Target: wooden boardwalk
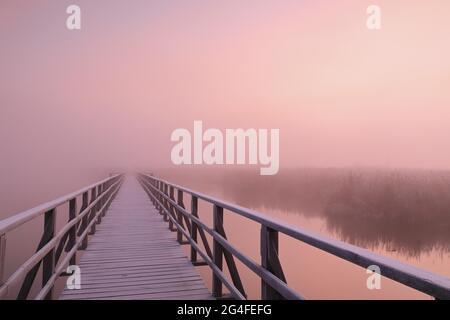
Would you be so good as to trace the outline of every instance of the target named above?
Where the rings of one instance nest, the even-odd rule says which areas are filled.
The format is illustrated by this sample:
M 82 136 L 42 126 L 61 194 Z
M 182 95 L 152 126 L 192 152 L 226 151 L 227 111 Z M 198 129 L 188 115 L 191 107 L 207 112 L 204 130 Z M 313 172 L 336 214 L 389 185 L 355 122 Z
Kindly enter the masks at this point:
M 64 290 L 59 299 L 211 299 L 212 297 L 200 276 L 186 256 L 182 248 L 168 228 L 168 224 L 163 221 L 163 217 L 157 212 L 150 200 L 135 178 L 127 177 L 102 222 L 97 228 L 95 235 L 90 239 L 87 249 L 82 256 L 78 265 L 81 270 L 81 290 Z
M 440 300 L 450 299 L 450 279 L 380 255 L 361 248 L 290 225 L 253 210 L 174 184 L 150 174 L 138 174 L 138 181 L 133 177 L 124 178 L 124 174 L 116 174 L 83 188 L 0 221 L 0 299 L 53 299 L 55 285 L 60 276 L 64 276 L 68 265 L 78 264 L 81 269 L 81 290 L 64 290 L 59 299 L 165 299 L 205 299 L 220 298 L 244 300 L 248 297 L 235 262 L 236 258 L 261 280 L 260 299 L 304 299 L 301 295 L 288 285 L 279 256 L 279 234 L 304 243 L 366 269 L 374 265 L 379 266 L 382 276 Z M 7 234 L 38 218 L 43 220 L 41 237 L 35 252 L 9 276 L 5 277 Z M 242 252 L 237 245 L 228 241 L 224 220 L 224 214 L 234 214 L 253 222 L 260 226 L 259 259 L 255 259 Z M 211 274 L 211 294 L 207 289 L 191 261 L 196 265 L 207 265 Z M 198 212 L 199 203 L 210 207 L 213 222 L 211 227 L 200 219 Z M 58 207 L 68 207 L 68 219 L 64 226 L 57 228 Z M 181 244 L 190 244 L 190 260 L 184 253 Z M 31 289 L 38 286 L 37 279 L 40 283 L 40 290 L 34 294 Z M 77 252 L 84 251 L 77 264 Z M 190 209 L 186 208 L 185 201 L 190 203 Z M 41 270 L 42 276 L 36 277 Z

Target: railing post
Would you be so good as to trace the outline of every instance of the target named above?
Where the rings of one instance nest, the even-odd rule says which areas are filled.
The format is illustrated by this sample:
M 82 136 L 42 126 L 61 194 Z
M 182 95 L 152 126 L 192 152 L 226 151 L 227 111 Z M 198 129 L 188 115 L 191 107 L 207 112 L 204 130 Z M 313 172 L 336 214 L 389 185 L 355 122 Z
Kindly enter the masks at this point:
M 104 198 L 103 197 L 105 207 L 104 208 L 103 216 L 105 216 L 107 211 L 108 211 L 111 204 L 117 194 L 117 193 L 120 188 L 120 183 L 121 185 L 120 178 L 115 181 L 116 182 L 118 182 L 118 185 L 113 188 L 107 193 L 103 196 Z M 113 184 L 110 185 L 113 186 Z M 108 198 L 112 197 L 111 198 L 111 199 Z
M 156 180 L 155 185 L 156 190 L 153 190 L 153 193 L 155 197 L 155 199 L 161 202 L 161 196 L 159 191 L 161 191 L 160 182 Z M 161 205 L 156 201 L 155 201 L 157 209 L 158 209 L 159 213 L 163 215 L 163 220 L 166 221 L 167 221 L 167 217 Z
M 175 210 L 174 208 L 170 201 L 167 201 L 166 203 L 166 207 L 173 218 L 178 220 L 176 217 L 176 212 L 173 211 Z M 174 189 L 171 185 L 170 188 L 166 183 L 166 193 L 172 201 L 175 201 L 174 193 Z M 179 232 L 178 228 L 174 227 L 174 225 L 172 222 L 172 220 L 169 220 L 169 227 L 171 231 L 177 231 L 177 239 L 180 243 L 179 238 Z
M 150 196 L 151 200 L 155 207 L 161 215 L 161 211 L 159 206 L 155 200 L 154 198 L 158 199 L 157 198 L 157 193 L 156 193 L 154 188 L 158 189 L 157 186 L 154 181 L 150 180 L 150 187 L 149 189 L 151 194 Z M 144 179 L 144 184 L 145 182 L 145 177 Z
M 192 196 L 191 201 L 191 213 L 194 217 L 198 215 L 198 198 L 194 196 Z M 191 234 L 192 239 L 195 243 L 199 243 L 197 241 L 197 228 L 198 228 L 197 224 L 193 221 L 192 222 L 192 236 Z M 191 245 L 191 262 L 193 263 L 197 262 L 197 252 L 195 248 Z
M 182 207 L 184 207 L 183 198 L 183 194 L 182 190 L 177 190 L 177 204 Z M 180 226 L 183 227 L 183 214 L 177 208 L 176 211 L 175 209 L 176 213 L 177 220 Z M 177 240 L 181 245 L 183 241 L 183 235 L 180 229 L 177 232 Z M 173 192 L 173 186 L 172 188 L 172 194 Z
M 84 215 L 82 219 L 82 223 L 80 231 L 78 235 L 80 236 L 86 229 L 88 225 L 88 221 L 89 211 L 88 213 Z M 81 205 L 80 213 L 84 211 L 88 206 L 88 196 L 89 198 L 88 192 L 84 192 L 82 196 L 82 207 Z M 86 235 L 83 239 L 80 248 L 80 250 L 84 250 L 87 248 L 88 244 L 88 235 Z
M 164 210 L 166 202 L 166 200 L 162 195 L 160 192 L 158 195 L 160 202 L 162 206 L 160 209 L 164 216 L 164 221 L 169 222 L 169 228 L 171 231 L 172 227 L 172 222 L 170 218 L 169 219 L 169 214 L 167 210 Z M 159 184 L 160 190 L 165 193 L 166 193 L 166 190 L 164 186 L 163 182 L 160 181 Z
M 173 228 L 172 227 L 172 223 L 169 217 L 169 213 L 170 214 L 167 210 L 163 210 L 166 208 L 166 204 L 167 200 L 166 199 L 162 194 L 167 195 L 167 192 L 165 184 L 162 182 L 160 182 L 160 189 L 161 191 L 160 196 L 160 200 L 162 207 L 162 209 L 166 216 L 167 220 L 169 223 L 169 229 Z
M 216 266 L 222 271 L 223 267 L 223 249 L 220 243 L 214 238 L 213 241 L 213 261 Z M 213 226 L 215 233 L 219 233 L 223 226 L 223 208 L 216 205 L 214 205 L 213 220 Z M 212 293 L 214 297 L 222 297 L 222 283 L 219 277 L 213 273 L 212 280 Z
M 6 234 L 2 234 L 1 236 L 0 234 L 0 287 L 3 285 L 4 281 L 5 266 L 6 252 Z
M 96 206 L 97 208 L 97 213 L 102 209 L 104 198 L 102 192 L 103 192 L 102 185 L 99 185 L 98 187 L 97 194 L 100 199 L 97 204 Z M 97 219 L 97 224 L 100 224 L 102 219 L 102 212 L 100 212 Z
M 162 209 L 161 205 L 159 203 L 160 199 L 160 195 L 159 190 L 160 190 L 159 186 L 159 182 L 156 181 L 154 184 L 154 188 L 152 188 L 150 189 L 152 194 L 153 195 L 152 200 L 156 207 L 159 213 L 159 214 L 163 215 L 163 220 L 167 222 L 165 213 Z
M 107 203 L 109 195 L 111 191 L 109 192 L 106 191 L 110 188 L 109 187 L 106 183 L 103 187 L 103 192 L 105 193 L 104 196 L 103 205 L 105 205 Z M 103 212 L 102 213 L 103 218 L 106 214 L 108 207 L 107 209 L 107 205 L 106 205 Z
M 157 200 L 161 199 L 160 198 L 159 191 L 160 190 L 159 186 L 159 182 L 157 181 L 154 182 L 154 188 L 156 189 L 151 189 L 155 198 L 155 200 L 154 202 L 157 203 L 156 199 Z M 157 206 L 157 208 L 160 214 L 162 214 L 161 208 L 158 203 Z
M 54 247 L 43 257 L 43 266 L 42 287 L 44 287 L 53 275 L 55 266 L 55 249 Z M 45 213 L 44 222 L 44 232 L 49 242 L 54 237 L 56 221 L 56 209 L 52 209 Z M 53 288 L 49 290 L 49 291 L 45 298 L 46 299 L 52 299 L 53 292 Z
M 89 218 L 88 223 L 90 223 L 94 218 L 96 214 L 97 208 L 97 204 L 91 208 L 89 215 Z M 95 186 L 91 191 L 91 205 L 97 198 L 97 191 Z M 94 222 L 89 233 L 91 235 L 95 234 L 96 230 L 96 225 Z
M 278 231 L 277 231 L 266 226 L 262 225 L 261 230 L 261 237 L 260 246 L 261 256 L 261 266 L 279 278 L 284 282 L 286 282 L 286 279 L 282 270 L 278 255 Z M 262 279 L 261 282 L 261 298 L 264 300 L 277 300 L 284 299 L 280 294 L 269 285 Z
M 68 244 L 66 248 L 66 252 L 72 250 L 76 243 L 76 224 L 70 229 L 69 233 L 69 237 Z M 69 221 L 71 221 L 75 219 L 77 214 L 77 202 L 76 198 L 70 200 L 69 205 Z M 71 266 L 76 264 L 76 259 L 77 253 L 75 250 L 75 252 L 71 259 L 70 258 L 70 262 Z

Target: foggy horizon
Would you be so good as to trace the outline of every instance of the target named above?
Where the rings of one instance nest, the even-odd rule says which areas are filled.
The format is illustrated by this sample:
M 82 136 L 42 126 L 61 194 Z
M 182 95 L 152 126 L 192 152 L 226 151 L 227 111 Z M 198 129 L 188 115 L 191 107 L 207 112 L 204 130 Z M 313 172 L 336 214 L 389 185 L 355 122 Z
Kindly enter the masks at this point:
M 0 0 L 0 299 L 214 299 L 219 298 L 248 299 L 450 299 L 450 0 L 380 0 L 367 2 L 359 0 L 247 0 L 197 1 L 174 0 Z
M 370 33 L 365 27 L 365 4 L 349 0 L 341 4 L 313 1 L 254 4 L 232 1 L 215 5 L 204 1 L 188 6 L 176 1 L 170 5 L 159 2 L 135 1 L 131 5 L 120 1 L 77 1 L 83 9 L 83 28 L 76 33 L 64 29 L 66 2 L 39 1 L 32 4 L 22 0 L 2 3 L 0 13 L 0 39 L 3 43 L 0 74 L 2 174 L 14 174 L 19 160 L 22 170 L 43 170 L 49 162 L 65 168 L 115 167 L 126 168 L 170 166 L 171 134 L 177 128 L 192 130 L 193 120 L 202 120 L 206 128 L 251 128 L 280 129 L 280 167 L 344 167 L 363 166 L 435 169 L 450 169 L 450 153 L 447 147 L 450 130 L 449 92 L 450 78 L 450 45 L 445 41 L 450 22 L 444 18 L 450 7 L 446 1 L 438 1 L 441 10 L 432 10 L 428 5 L 415 1 L 378 1 L 384 9 L 383 30 Z M 34 156 L 55 153 L 58 161 Z

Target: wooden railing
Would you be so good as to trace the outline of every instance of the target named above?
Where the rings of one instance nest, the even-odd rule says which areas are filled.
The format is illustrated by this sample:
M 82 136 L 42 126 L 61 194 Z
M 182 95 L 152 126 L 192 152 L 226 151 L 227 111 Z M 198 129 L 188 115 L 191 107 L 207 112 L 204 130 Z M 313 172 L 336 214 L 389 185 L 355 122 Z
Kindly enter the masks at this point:
M 355 246 L 309 232 L 276 220 L 255 211 L 232 204 L 146 174 L 139 174 L 139 180 L 155 206 L 168 222 L 170 230 L 177 232 L 177 239 L 180 244 L 191 244 L 191 260 L 194 265 L 208 265 L 212 271 L 212 294 L 217 297 L 223 297 L 222 284 L 228 289 L 234 299 L 246 299 L 246 294 L 234 258 L 239 260 L 254 273 L 261 278 L 261 299 L 303 299 L 300 295 L 288 286 L 278 254 L 278 235 L 281 233 L 295 239 L 336 256 L 364 268 L 375 265 L 381 269 L 381 275 L 438 299 L 450 299 L 450 279 L 379 255 Z M 255 262 L 227 240 L 224 224 L 224 209 L 233 214 L 237 214 L 260 224 L 261 232 L 260 246 L 261 262 Z M 198 216 L 198 203 L 199 199 L 213 205 L 213 227 L 208 227 Z M 184 202 L 185 194 L 191 197 L 191 208 L 189 212 L 185 207 Z M 223 257 L 227 264 L 231 280 L 226 275 L 223 271 Z M 212 238 L 212 251 L 206 236 L 207 232 Z M 198 262 L 198 254 L 202 257 L 204 261 Z
M 96 224 L 100 223 L 110 204 L 120 187 L 122 180 L 122 175 L 115 175 L 78 191 L 0 221 L 0 299 L 12 299 L 11 295 L 14 288 L 20 288 L 16 299 L 27 299 L 41 265 L 42 263 L 42 287 L 34 299 L 51 299 L 54 285 L 57 279 L 64 274 L 66 266 L 76 264 L 76 257 L 77 251 L 86 249 L 88 242 L 88 235 L 94 234 L 96 230 Z M 9 278 L 4 281 L 5 260 L 7 245 L 7 233 L 41 216 L 44 216 L 43 232 L 35 253 L 22 264 Z M 57 208 L 65 204 L 69 204 L 69 220 L 57 233 L 56 229 Z M 77 203 L 81 199 L 81 209 L 77 211 Z M 64 259 L 60 261 L 63 251 L 67 252 Z

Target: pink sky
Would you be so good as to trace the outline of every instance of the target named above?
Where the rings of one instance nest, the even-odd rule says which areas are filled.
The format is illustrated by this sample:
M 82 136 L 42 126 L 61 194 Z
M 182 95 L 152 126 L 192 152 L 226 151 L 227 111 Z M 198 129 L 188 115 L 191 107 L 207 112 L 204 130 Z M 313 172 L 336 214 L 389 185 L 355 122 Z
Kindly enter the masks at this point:
M 170 134 L 174 129 L 184 127 L 192 129 L 193 120 L 202 120 L 207 127 L 228 128 L 281 128 L 280 166 L 378 166 L 450 168 L 450 106 L 450 2 L 445 0 L 418 1 L 414 0 L 378 1 L 345 0 L 341 1 L 173 1 L 2 0 L 0 4 L 0 145 L 2 152 L 2 170 L 59 166 L 165 166 L 170 166 Z M 74 2 L 82 8 L 82 31 L 72 33 L 65 28 L 65 8 Z M 382 30 L 373 33 L 366 28 L 366 7 L 375 3 L 382 8 Z

